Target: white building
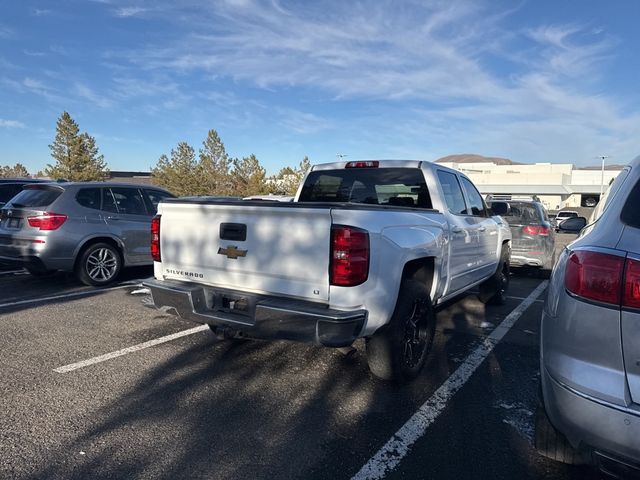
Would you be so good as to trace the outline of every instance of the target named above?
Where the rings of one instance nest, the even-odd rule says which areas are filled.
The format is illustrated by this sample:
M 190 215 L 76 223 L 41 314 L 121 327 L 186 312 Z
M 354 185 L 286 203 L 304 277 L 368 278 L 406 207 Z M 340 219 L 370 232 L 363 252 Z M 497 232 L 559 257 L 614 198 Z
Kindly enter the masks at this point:
M 588 170 L 578 169 L 571 164 L 558 164 L 544 163 L 513 165 L 498 165 L 492 162 L 463 163 L 449 162 L 438 162 L 443 165 L 464 172 L 474 183 L 483 195 L 537 195 L 548 210 L 556 210 L 568 207 L 591 207 L 596 205 L 601 193 L 620 172 L 620 169 L 610 170 L 605 170 L 603 175 L 601 170 Z

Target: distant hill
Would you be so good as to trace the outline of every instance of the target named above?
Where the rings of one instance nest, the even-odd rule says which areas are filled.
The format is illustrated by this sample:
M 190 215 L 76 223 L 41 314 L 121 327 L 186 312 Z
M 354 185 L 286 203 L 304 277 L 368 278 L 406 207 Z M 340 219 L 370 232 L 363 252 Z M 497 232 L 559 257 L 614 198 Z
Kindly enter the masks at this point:
M 439 163 L 445 163 L 449 162 L 454 163 L 493 163 L 497 165 L 521 165 L 521 162 L 515 162 L 509 159 L 497 157 L 488 157 L 476 154 L 457 154 L 455 155 L 450 155 L 440 158 L 434 162 Z

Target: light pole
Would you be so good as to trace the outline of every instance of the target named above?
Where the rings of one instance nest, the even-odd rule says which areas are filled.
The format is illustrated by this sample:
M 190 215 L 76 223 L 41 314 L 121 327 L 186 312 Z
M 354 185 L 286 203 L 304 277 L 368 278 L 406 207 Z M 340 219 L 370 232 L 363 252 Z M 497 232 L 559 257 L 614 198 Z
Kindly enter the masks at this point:
M 600 199 L 602 198 L 604 187 L 604 175 L 605 159 L 607 158 L 611 158 L 608 156 L 602 155 L 597 158 L 600 158 L 602 162 L 601 171 L 601 176 L 600 195 Z

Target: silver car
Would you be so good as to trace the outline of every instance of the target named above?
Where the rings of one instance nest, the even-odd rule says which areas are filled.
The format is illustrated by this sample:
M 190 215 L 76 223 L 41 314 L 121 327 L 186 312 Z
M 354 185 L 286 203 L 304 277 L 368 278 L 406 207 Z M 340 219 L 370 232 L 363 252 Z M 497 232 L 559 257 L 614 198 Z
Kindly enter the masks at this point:
M 569 463 L 596 462 L 603 471 L 623 476 L 640 467 L 640 157 L 636 157 L 619 175 L 599 204 L 590 224 L 583 229 L 579 237 L 562 252 L 552 273 L 542 318 L 541 335 L 541 379 L 543 406 L 538 413 L 536 429 L 536 445 L 542 454 Z M 570 230 L 575 223 L 577 229 L 586 222 L 582 217 L 566 219 L 560 226 L 561 230 Z
M 108 184 L 100 182 L 66 182 L 27 185 L 0 210 L 0 261 L 22 265 L 34 275 L 40 275 L 56 270 L 74 272 L 83 283 L 90 285 L 104 285 L 114 281 L 123 266 L 152 264 L 150 249 L 150 224 L 158 203 L 164 198 L 174 196 L 161 188 L 127 184 Z

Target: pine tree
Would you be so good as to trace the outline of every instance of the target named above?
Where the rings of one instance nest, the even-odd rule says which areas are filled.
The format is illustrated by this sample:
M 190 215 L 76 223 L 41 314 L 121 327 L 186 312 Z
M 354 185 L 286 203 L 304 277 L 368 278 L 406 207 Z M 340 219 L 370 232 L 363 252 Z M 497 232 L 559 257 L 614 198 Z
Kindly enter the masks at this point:
M 243 197 L 267 193 L 269 190 L 266 180 L 266 172 L 255 155 L 253 154 L 248 157 L 245 157 L 240 160 L 237 158 L 233 160 L 233 169 L 231 173 L 233 189 L 233 194 Z
M 16 163 L 13 167 L 9 166 L 0 166 L 0 177 L 11 178 L 29 178 L 30 174 L 29 173 L 24 165 L 20 163 Z
M 65 110 L 58 120 L 56 126 L 56 135 L 53 143 L 49 146 L 52 156 L 56 162 L 55 165 L 48 164 L 45 170 L 46 175 L 52 178 L 62 178 L 73 181 L 105 180 L 108 176 L 109 172 L 104 161 L 104 156 L 100 155 L 94 138 L 87 133 L 80 133 L 79 126 Z
M 200 150 L 199 154 L 198 173 L 198 195 L 230 195 L 232 191 L 230 172 L 230 161 L 225 149 L 224 145 L 216 130 L 213 129 L 208 132 L 207 138 L 203 141 L 203 146 Z
M 175 149 L 171 149 L 171 160 L 164 154 L 160 157 L 157 164 L 152 170 L 152 177 L 155 183 L 167 189 L 178 196 L 195 195 L 201 194 L 199 191 L 198 164 L 195 158 L 195 152 L 193 148 L 185 142 L 180 142 Z
M 287 166 L 283 168 L 274 176 L 269 178 L 269 188 L 272 193 L 288 195 L 295 195 L 304 176 L 311 167 L 310 161 L 306 155 L 296 169 Z

